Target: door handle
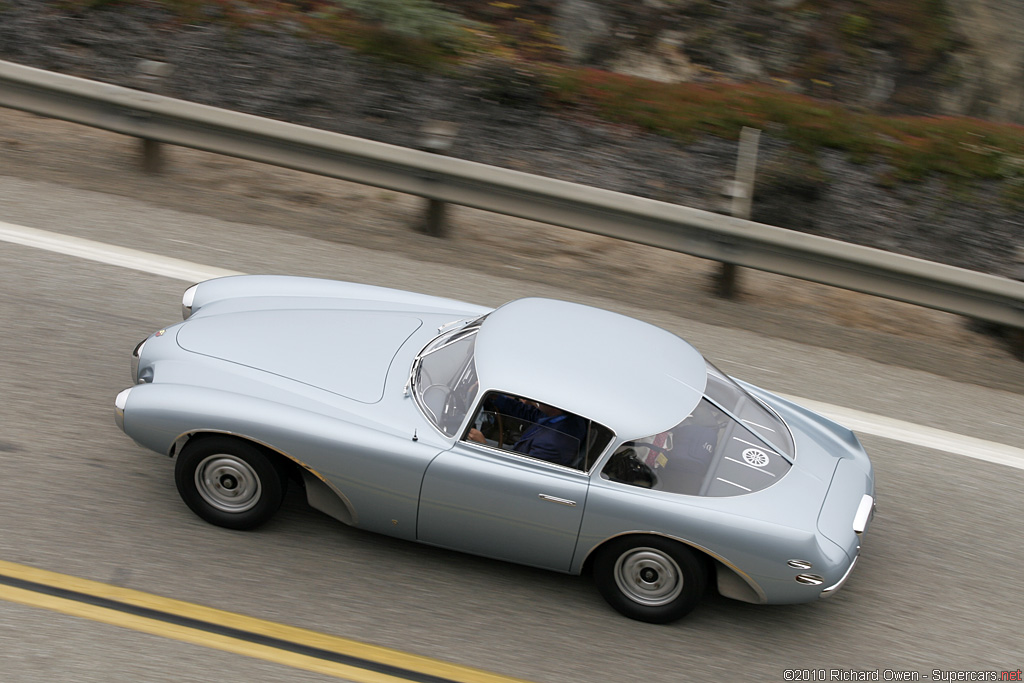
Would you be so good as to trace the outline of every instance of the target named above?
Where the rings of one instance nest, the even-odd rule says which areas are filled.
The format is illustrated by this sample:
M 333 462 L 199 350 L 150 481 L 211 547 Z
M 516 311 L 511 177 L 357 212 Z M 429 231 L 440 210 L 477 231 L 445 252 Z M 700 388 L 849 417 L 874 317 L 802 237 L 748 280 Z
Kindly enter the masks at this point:
M 572 507 L 576 506 L 576 501 L 566 499 L 553 496 L 546 494 L 541 493 L 539 496 L 540 499 L 551 502 Z

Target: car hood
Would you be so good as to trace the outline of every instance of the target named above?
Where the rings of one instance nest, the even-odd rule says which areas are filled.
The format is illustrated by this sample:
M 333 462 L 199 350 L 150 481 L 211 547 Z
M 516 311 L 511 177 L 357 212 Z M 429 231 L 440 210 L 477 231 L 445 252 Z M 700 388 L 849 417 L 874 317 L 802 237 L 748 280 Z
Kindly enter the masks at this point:
M 177 329 L 177 344 L 184 350 L 290 379 L 364 403 L 375 403 L 381 400 L 388 371 L 397 351 L 423 325 L 421 318 L 408 313 L 359 310 L 266 310 L 229 313 L 189 320 Z

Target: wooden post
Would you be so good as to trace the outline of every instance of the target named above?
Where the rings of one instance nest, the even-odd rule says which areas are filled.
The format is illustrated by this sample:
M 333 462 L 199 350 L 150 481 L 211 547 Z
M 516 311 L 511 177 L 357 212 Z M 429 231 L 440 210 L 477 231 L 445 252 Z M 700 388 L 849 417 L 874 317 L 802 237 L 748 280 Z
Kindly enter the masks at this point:
M 456 124 L 438 121 L 430 121 L 423 126 L 421 130 L 422 137 L 421 146 L 423 150 L 438 154 L 447 154 L 451 149 L 454 143 L 458 129 Z M 447 203 L 433 198 L 428 198 L 424 217 L 418 224 L 419 230 L 425 234 L 437 237 L 444 237 L 446 232 L 446 225 Z
M 162 93 L 164 86 L 164 79 L 172 73 L 173 68 L 170 64 L 149 60 L 140 60 L 137 65 L 136 79 L 140 89 L 155 93 Z M 159 174 L 164 168 L 164 158 L 161 142 L 146 138 L 142 138 L 140 146 L 141 158 L 141 167 L 146 174 Z
M 736 169 L 735 180 L 726 185 L 723 194 L 731 199 L 729 209 L 733 216 L 746 220 L 750 219 L 755 177 L 760 130 L 742 127 Z M 716 293 L 723 298 L 732 298 L 736 295 L 738 287 L 738 269 L 735 263 L 722 262 L 716 282 Z
M 1008 331 L 1012 351 L 1017 358 L 1024 361 L 1024 328 L 1012 328 Z M 1014 275 L 1014 279 L 1024 282 L 1024 246 L 1018 246 L 1015 251 L 1016 255 L 1016 269 Z

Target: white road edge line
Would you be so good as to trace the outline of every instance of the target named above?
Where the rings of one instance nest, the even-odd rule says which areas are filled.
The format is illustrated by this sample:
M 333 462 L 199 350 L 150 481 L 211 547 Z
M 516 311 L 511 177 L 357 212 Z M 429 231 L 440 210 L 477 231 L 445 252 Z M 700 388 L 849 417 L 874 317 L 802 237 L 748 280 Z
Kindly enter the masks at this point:
M 779 394 L 785 398 L 806 407 L 859 433 L 877 436 L 884 438 L 1024 470 L 1024 449 L 972 437 L 861 411 L 807 399 Z
M 784 396 L 858 432 L 1024 470 L 1024 449 L 1014 447 L 908 422 L 798 397 Z M 193 283 L 212 278 L 244 274 L 240 272 L 197 264 L 175 258 L 156 255 L 141 251 L 17 225 L 0 221 L 0 240 L 180 280 Z
M 0 221 L 0 240 L 139 271 L 193 283 L 213 278 L 241 274 L 240 272 L 197 264 L 179 259 L 151 254 L 146 252 L 8 223 Z

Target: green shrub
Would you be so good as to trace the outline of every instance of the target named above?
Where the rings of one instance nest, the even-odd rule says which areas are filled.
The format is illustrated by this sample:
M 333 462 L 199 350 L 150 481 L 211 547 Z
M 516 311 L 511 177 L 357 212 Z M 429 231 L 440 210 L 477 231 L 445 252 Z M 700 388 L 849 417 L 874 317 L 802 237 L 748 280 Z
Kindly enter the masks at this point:
M 849 14 L 845 16 L 841 25 L 841 31 L 847 36 L 853 39 L 863 39 L 870 31 L 872 27 L 870 19 L 864 16 L 856 14 Z
M 467 44 L 471 35 L 468 30 L 473 25 L 458 14 L 444 9 L 429 0 L 335 0 L 336 3 L 382 31 L 407 40 L 420 41 L 456 53 Z
M 1024 127 L 965 118 L 941 117 L 888 117 L 852 112 L 837 104 L 785 92 L 762 85 L 732 85 L 664 84 L 587 69 L 557 71 L 550 82 L 558 105 L 589 108 L 608 120 L 627 123 L 686 142 L 703 133 L 736 140 L 742 127 L 768 128 L 772 134 L 790 141 L 798 151 L 810 155 L 823 148 L 845 151 L 853 162 L 884 161 L 892 166 L 892 177 L 899 181 L 918 181 L 934 173 L 950 178 L 1008 179 L 1010 172 L 1024 174 L 1010 159 L 1024 159 Z

